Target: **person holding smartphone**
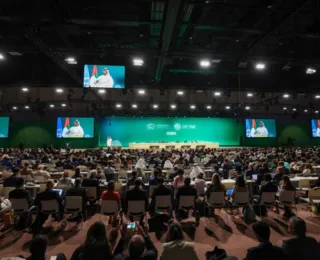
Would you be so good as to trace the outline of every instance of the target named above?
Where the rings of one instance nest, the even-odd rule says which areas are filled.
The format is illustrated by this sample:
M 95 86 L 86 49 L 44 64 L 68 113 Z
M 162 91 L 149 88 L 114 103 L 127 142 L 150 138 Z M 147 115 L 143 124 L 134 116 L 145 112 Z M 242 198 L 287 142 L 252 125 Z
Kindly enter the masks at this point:
M 147 228 L 143 229 L 138 223 L 132 222 L 128 224 L 123 224 L 120 230 L 121 237 L 116 247 L 113 255 L 115 260 L 132 260 L 130 259 L 139 260 L 156 260 L 158 256 L 158 252 L 156 248 L 148 235 L 148 231 Z M 123 254 L 125 242 L 126 237 L 133 235 L 129 241 L 128 245 L 128 249 L 129 255 Z

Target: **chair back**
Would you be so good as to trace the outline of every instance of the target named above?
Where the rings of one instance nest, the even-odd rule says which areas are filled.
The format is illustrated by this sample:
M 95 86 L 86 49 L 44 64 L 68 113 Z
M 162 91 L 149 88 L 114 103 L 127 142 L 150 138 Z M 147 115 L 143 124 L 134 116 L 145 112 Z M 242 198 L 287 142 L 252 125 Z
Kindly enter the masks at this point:
M 38 175 L 34 176 L 34 180 L 38 182 L 46 182 L 46 179 L 42 176 L 36 176 Z
M 172 203 L 171 196 L 169 195 L 164 195 L 160 196 L 156 196 L 155 199 L 155 209 L 162 210 L 171 210 L 172 208 Z
M 15 189 L 15 187 L 3 187 L 3 195 L 5 198 L 9 198 L 9 193 Z
M 225 183 L 222 182 L 222 183 L 225 187 L 226 190 L 233 189 L 234 187 L 235 182 L 229 182 L 229 181 Z
M 299 182 L 299 186 L 300 190 L 302 188 L 310 188 L 310 180 L 308 179 L 300 179 Z
M 308 195 L 308 199 L 309 197 L 310 202 L 314 202 L 316 199 L 317 201 L 320 200 L 320 188 L 315 188 L 317 189 L 310 189 Z
M 149 185 L 149 197 L 151 197 L 155 188 L 159 186 L 157 185 Z
M 291 191 L 281 190 L 279 196 L 279 202 L 283 204 L 290 204 L 295 203 L 295 191 Z
M 260 204 L 263 205 L 274 205 L 275 203 L 275 198 L 276 192 L 263 192 L 260 199 Z
M 115 164 L 115 168 L 116 170 L 120 170 L 121 169 L 121 165 L 122 164 L 119 163 Z
M 40 183 L 39 186 L 39 192 L 41 192 L 45 191 L 46 187 L 46 183 Z
M 11 199 L 11 206 L 14 211 L 15 212 L 17 213 L 28 212 L 29 205 L 27 200 L 25 199 Z
M 234 199 L 234 204 L 237 206 L 247 206 L 249 203 L 249 192 L 235 192 Z
M 118 204 L 117 201 L 113 200 L 102 200 L 100 201 L 101 205 L 101 209 L 100 213 L 104 215 L 108 215 L 110 216 L 117 215 L 119 213 L 120 209 Z
M 120 190 L 121 192 L 122 186 L 123 188 L 122 182 L 115 182 L 115 186 L 114 190 L 119 192 Z
M 139 200 L 141 201 L 128 201 L 128 211 L 127 209 L 128 215 L 144 215 L 145 213 L 145 201 L 143 200 Z
M 83 200 L 81 196 L 66 196 L 65 199 L 65 212 L 69 212 L 71 213 L 78 212 L 82 212 L 83 208 Z
M 93 200 L 97 199 L 97 187 L 85 187 L 87 190 L 87 195 L 89 199 Z
M 47 214 L 59 213 L 59 206 L 57 201 L 55 200 L 42 200 L 41 202 L 40 200 L 41 206 L 41 212 Z
M 223 192 L 211 192 L 210 195 L 210 197 L 207 202 L 208 202 L 210 206 L 215 207 L 224 207 L 226 205 L 225 198 L 225 193 Z
M 179 203 L 179 209 L 191 209 L 195 207 L 195 196 L 180 196 Z
M 205 189 L 206 183 L 204 182 L 196 182 L 195 185 L 195 187 L 197 191 L 198 195 L 203 195 L 205 193 Z

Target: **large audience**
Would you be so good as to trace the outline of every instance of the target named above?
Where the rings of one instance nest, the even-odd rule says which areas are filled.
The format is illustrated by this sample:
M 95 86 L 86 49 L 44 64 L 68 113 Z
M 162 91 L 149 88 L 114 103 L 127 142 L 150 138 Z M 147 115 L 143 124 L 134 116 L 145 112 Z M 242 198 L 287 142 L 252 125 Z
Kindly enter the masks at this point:
M 320 148 L 244 148 L 185 150 L 159 150 L 97 149 L 82 150 L 30 149 L 0 149 L 1 184 L 4 188 L 12 188 L 7 197 L 1 197 L 1 209 L 4 216 L 10 209 L 10 202 L 15 199 L 26 199 L 29 211 L 21 215 L 15 228 L 21 228 L 35 235 L 30 248 L 31 256 L 27 259 L 45 259 L 47 243 L 45 223 L 49 215 L 41 210 L 44 201 L 55 200 L 59 207 L 59 213 L 54 216 L 59 222 L 88 220 L 92 208 L 101 207 L 103 201 L 114 201 L 120 210 L 109 218 L 109 224 L 119 232 L 120 236 L 116 245 L 111 246 L 112 239 L 108 237 L 104 222 L 97 222 L 90 226 L 84 243 L 75 249 L 71 259 L 158 259 L 158 252 L 148 234 L 149 231 L 158 233 L 164 230 L 168 233 L 160 254 L 160 259 L 172 259 L 179 257 L 186 259 L 199 259 L 193 244 L 185 241 L 180 222 L 192 215 L 195 220 L 193 226 L 198 227 L 201 216 L 215 216 L 215 210 L 210 207 L 207 213 L 205 201 L 217 192 L 223 192 L 228 214 L 241 214 L 243 218 L 249 211 L 245 206 L 240 213 L 235 203 L 237 193 L 250 193 L 250 198 L 256 215 L 266 216 L 270 210 L 280 215 L 280 206 L 277 202 L 271 207 L 259 206 L 264 192 L 292 191 L 297 202 L 302 195 L 291 181 L 291 176 L 316 176 L 317 166 L 320 166 Z M 288 221 L 290 230 L 296 236 L 286 241 L 279 247 L 272 245 L 270 241 L 270 227 L 262 221 L 255 222 L 252 227 L 259 243 L 258 247 L 248 248 L 246 259 L 320 259 L 320 246 L 314 238 L 306 236 L 306 224 L 304 220 L 296 216 L 290 205 L 284 205 L 282 217 L 284 221 Z M 78 196 L 82 198 L 82 213 L 66 216 L 66 197 Z M 131 215 L 128 209 L 131 201 L 143 201 L 145 212 L 137 216 Z M 172 208 L 164 210 L 156 208 L 156 196 L 170 196 Z M 182 196 L 191 196 L 194 201 L 194 208 L 181 208 L 179 204 Z M 42 183 L 46 188 L 33 196 L 27 186 L 31 187 L 36 183 Z M 310 191 L 320 189 L 320 178 L 310 186 Z M 224 180 L 235 180 L 233 189 L 226 188 Z M 89 188 L 95 188 L 96 195 L 88 194 Z M 57 259 L 65 259 L 64 254 L 58 254 Z M 61 178 L 53 180 L 57 173 L 61 173 Z M 128 254 L 124 253 L 125 244 L 128 244 Z M 206 187 L 201 192 L 198 187 Z M 212 251 L 212 255 L 221 253 Z M 314 208 L 314 214 L 319 208 Z M 35 219 L 29 216 L 35 214 Z M 151 227 L 152 222 L 157 223 Z M 134 229 L 129 225 L 134 224 Z

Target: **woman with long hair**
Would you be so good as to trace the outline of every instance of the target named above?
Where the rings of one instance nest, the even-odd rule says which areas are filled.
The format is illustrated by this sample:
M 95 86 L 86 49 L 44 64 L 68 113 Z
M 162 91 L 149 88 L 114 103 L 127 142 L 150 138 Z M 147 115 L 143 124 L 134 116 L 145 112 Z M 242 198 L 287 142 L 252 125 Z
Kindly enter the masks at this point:
M 236 180 L 231 196 L 233 202 L 234 198 L 234 197 L 237 192 L 248 192 L 248 187 L 246 183 L 243 175 L 239 175 Z
M 172 223 L 169 228 L 166 239 L 166 243 L 163 243 L 162 250 L 160 257 L 160 260 L 182 259 L 185 260 L 198 260 L 198 257 L 194 247 L 194 243 L 184 241 L 184 237 L 181 225 L 178 223 Z
M 106 231 L 106 227 L 104 223 L 100 221 L 93 223 L 89 229 L 84 243 L 77 248 L 72 255 L 71 260 L 89 260 L 93 259 L 98 260 L 112 259 L 112 250 L 107 237 Z
M 221 183 L 220 175 L 216 173 L 212 176 L 212 181 L 208 188 L 207 187 L 206 196 L 209 199 L 212 192 L 225 192 L 226 190 L 225 186 Z
M 281 186 L 280 193 L 284 191 L 294 191 L 294 196 L 296 199 L 297 194 L 296 193 L 296 189 L 294 185 L 291 182 L 290 178 L 286 175 L 284 176 L 283 177 L 283 185 Z M 289 218 L 294 215 L 292 212 L 290 207 L 286 205 L 284 205 L 284 211 L 283 217 L 288 218 Z

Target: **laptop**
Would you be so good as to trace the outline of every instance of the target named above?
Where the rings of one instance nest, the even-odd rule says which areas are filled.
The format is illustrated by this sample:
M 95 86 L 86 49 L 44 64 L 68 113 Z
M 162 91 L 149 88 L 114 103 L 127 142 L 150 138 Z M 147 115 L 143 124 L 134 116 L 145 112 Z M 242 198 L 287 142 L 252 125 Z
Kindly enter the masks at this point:
M 53 191 L 59 192 L 57 193 L 61 196 L 63 192 L 63 190 L 61 189 L 53 189 Z
M 253 180 L 257 181 L 258 177 L 258 175 L 257 174 L 253 174 L 252 177 Z
M 227 196 L 231 196 L 233 191 L 233 189 L 228 189 L 226 190 Z

